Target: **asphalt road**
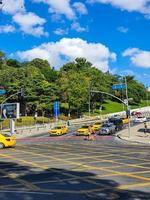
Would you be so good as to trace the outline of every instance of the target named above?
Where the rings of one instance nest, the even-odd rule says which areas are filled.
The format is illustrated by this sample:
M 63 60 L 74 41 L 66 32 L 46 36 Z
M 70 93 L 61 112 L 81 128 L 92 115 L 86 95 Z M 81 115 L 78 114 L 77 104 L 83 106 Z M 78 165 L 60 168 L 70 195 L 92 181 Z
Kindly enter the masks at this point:
M 61 200 L 102 200 L 125 199 L 129 200 L 150 199 L 150 146 L 130 144 L 119 140 L 114 136 L 98 136 L 95 141 L 86 141 L 81 137 L 71 135 L 62 137 L 30 138 L 18 141 L 16 148 L 11 148 L 0 150 L 0 199 L 5 200 L 32 200 L 36 199 Z

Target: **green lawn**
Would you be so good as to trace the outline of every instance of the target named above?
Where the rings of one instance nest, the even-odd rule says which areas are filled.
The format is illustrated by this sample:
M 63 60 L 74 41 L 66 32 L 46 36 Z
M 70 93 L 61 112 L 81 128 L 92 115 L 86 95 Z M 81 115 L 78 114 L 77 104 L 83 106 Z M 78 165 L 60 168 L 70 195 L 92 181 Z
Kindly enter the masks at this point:
M 101 115 L 112 113 L 118 112 L 126 110 L 126 106 L 123 105 L 123 104 L 116 102 L 108 101 L 102 104 L 103 108 L 103 110 L 101 111 L 98 109 L 93 111 L 95 112 L 91 113 L 91 115 L 95 116 L 93 115 L 103 114 Z M 138 105 L 130 105 L 129 103 L 129 105 L 131 108 L 132 109 L 144 107 L 146 107 L 148 103 L 146 102 L 148 101 L 144 100 Z M 88 115 L 88 113 L 84 114 L 87 115 Z M 150 101 L 149 104 L 150 106 Z

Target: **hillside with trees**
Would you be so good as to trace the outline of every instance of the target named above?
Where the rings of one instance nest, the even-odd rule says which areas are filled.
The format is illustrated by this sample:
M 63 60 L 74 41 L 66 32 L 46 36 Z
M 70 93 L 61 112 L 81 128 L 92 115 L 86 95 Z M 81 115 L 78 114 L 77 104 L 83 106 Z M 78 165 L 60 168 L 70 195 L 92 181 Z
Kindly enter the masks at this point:
M 123 83 L 123 77 L 117 75 L 113 75 L 108 72 L 104 73 L 98 69 L 92 66 L 92 64 L 83 58 L 76 58 L 74 62 L 69 62 L 62 66 L 59 70 L 55 70 L 48 62 L 48 61 L 37 58 L 29 62 L 20 62 L 14 59 L 8 59 L 3 52 L 0 52 L 0 84 L 1 88 L 5 88 L 7 92 L 5 96 L 0 96 L 0 103 L 6 98 L 13 94 L 17 92 L 22 88 L 24 88 L 25 93 L 24 97 L 17 95 L 10 99 L 9 102 L 21 102 L 21 115 L 34 115 L 36 111 L 40 115 L 53 116 L 53 105 L 54 101 L 60 101 L 61 109 L 61 113 L 67 116 L 69 114 L 72 116 L 78 116 L 84 113 L 88 112 L 89 96 L 89 90 L 98 90 L 106 92 L 113 94 L 122 99 L 125 99 L 125 91 L 115 91 L 111 89 L 112 84 Z M 127 76 L 128 90 L 128 94 L 132 101 L 129 103 L 132 105 L 137 105 L 142 101 L 140 100 L 146 99 L 146 89 L 143 84 L 139 83 L 133 76 Z M 108 101 L 116 101 L 116 100 L 108 96 L 97 94 L 91 94 L 91 108 L 93 111 L 97 109 L 101 106 Z

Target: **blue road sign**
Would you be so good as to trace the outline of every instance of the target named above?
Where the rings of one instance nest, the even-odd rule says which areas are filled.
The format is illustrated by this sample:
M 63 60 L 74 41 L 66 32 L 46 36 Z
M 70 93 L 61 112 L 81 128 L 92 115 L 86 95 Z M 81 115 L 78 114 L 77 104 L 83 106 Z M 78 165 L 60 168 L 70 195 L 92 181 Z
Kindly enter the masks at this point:
M 58 117 L 60 113 L 60 105 L 58 101 L 55 101 L 54 104 L 54 114 L 55 118 L 59 118 Z
M 122 90 L 126 88 L 126 85 L 124 84 L 116 84 L 112 86 L 112 90 Z
M 0 95 L 2 95 L 6 94 L 6 90 L 2 89 L 0 89 Z

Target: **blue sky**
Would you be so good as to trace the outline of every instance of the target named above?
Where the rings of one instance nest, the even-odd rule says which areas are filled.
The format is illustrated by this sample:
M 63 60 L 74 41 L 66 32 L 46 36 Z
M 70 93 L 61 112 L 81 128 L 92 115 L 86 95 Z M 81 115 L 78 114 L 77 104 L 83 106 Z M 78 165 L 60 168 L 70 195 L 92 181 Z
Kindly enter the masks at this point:
M 36 57 L 47 59 L 51 65 L 57 69 L 65 63 L 73 60 L 77 57 L 85 57 L 95 66 L 105 72 L 109 70 L 112 74 L 129 75 L 134 75 L 136 79 L 145 84 L 145 86 L 150 86 L 150 4 L 150 0 L 67 0 L 2 0 L 3 3 L 0 7 L 0 49 L 6 52 L 7 56 L 11 58 L 16 58 L 22 61 L 27 60 L 31 60 Z

